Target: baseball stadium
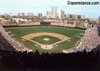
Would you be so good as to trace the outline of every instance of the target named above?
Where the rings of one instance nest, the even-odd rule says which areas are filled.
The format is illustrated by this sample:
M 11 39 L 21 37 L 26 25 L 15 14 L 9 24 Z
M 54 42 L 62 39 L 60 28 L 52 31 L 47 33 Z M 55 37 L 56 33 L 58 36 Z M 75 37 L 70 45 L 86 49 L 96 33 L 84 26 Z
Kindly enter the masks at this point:
M 8 68 L 19 68 L 26 69 L 33 68 L 31 69 L 38 68 L 38 69 L 45 68 L 43 69 L 47 68 L 47 69 L 52 67 L 53 68 L 57 68 L 57 70 L 59 66 L 60 70 L 62 68 L 66 68 L 70 69 L 80 67 L 96 67 L 94 63 L 97 63 L 97 58 L 100 54 L 96 54 L 99 52 L 100 38 L 100 28 L 99 26 L 95 26 L 91 28 L 89 28 L 85 30 L 81 28 L 76 27 L 76 23 L 72 24 L 67 23 L 67 24 L 60 23 L 42 22 L 38 22 L 36 23 L 17 24 L 15 25 L 7 25 L 0 26 L 0 55 L 2 56 L 0 62 L 3 63 L 4 66 Z
M 10 36 L 11 36 L 19 42 L 24 46 L 28 48 L 34 52 L 37 50 L 41 53 L 44 52 L 46 52 L 53 53 L 51 52 L 56 53 L 61 52 L 65 50 L 74 49 L 75 46 L 77 42 L 81 39 L 82 35 L 84 32 L 83 30 L 72 29 L 68 28 L 53 26 L 35 26 L 33 27 L 28 27 L 14 28 L 6 29 L 7 33 L 8 31 Z
M 88 0 L 38 0 L 1 0 L 0 3 L 0 54 L 0 71 L 100 71 L 100 12 L 100 4 L 99 0 L 98 1 Z M 90 3 L 85 5 L 84 4 L 84 3 Z
M 98 45 L 99 45 L 99 44 L 98 40 L 99 41 L 98 37 L 99 39 L 98 32 L 96 30 L 97 28 L 95 27 L 91 29 L 83 30 L 85 29 L 76 28 L 75 22 L 74 24 L 70 24 L 56 23 L 45 21 L 40 22 L 27 24 L 23 24 L 15 25 L 15 28 L 14 25 L 11 26 L 7 25 L 3 27 L 5 28 L 1 27 L 0 30 L 1 28 L 1 34 L 7 41 L 8 42 L 12 45 L 12 47 L 18 51 L 24 52 L 25 51 L 30 52 L 34 52 L 38 51 L 40 54 L 45 53 L 72 53 L 74 52 L 86 50 L 87 52 L 92 50 L 93 49 Z M 8 48 L 4 49 L 2 47 L 2 50 L 8 50 L 6 51 L 10 50 L 10 51 L 13 49 L 10 49 L 11 47 L 10 48 L 6 49 Z M 92 40 L 95 39 L 94 41 Z M 2 41 L 1 42 L 4 44 Z M 96 43 L 93 42 L 98 42 Z M 89 43 L 88 45 L 86 44 Z M 92 37 L 91 35 L 92 33 Z

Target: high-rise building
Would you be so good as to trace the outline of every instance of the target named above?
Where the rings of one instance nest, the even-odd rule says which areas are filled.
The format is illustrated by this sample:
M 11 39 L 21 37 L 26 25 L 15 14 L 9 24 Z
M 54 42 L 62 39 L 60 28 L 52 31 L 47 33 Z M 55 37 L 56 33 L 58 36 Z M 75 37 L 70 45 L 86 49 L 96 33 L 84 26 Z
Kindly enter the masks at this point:
M 81 16 L 76 15 L 72 15 L 72 19 L 79 19 L 77 18 Z
M 38 13 L 38 17 L 41 18 L 42 18 L 42 13 Z
M 57 18 L 57 7 L 53 7 L 52 6 L 51 11 L 47 11 L 46 16 L 48 18 Z
M 47 11 L 46 16 L 48 18 L 52 18 L 52 13 L 49 11 Z
M 32 14 L 31 12 L 31 16 L 34 16 L 33 12 Z
M 68 17 L 66 18 L 71 19 L 76 19 L 74 20 L 80 19 L 84 19 L 84 16 L 78 15 L 74 15 L 70 14 L 66 16 Z
M 18 12 L 17 16 L 21 16 L 20 12 L 19 14 Z
M 57 18 L 57 7 L 52 7 L 52 13 L 51 11 L 52 15 L 52 18 Z
M 27 13 L 27 16 L 34 16 L 34 14 L 32 13 Z
M 66 18 L 65 17 L 65 12 L 62 10 L 60 10 L 59 14 L 59 18 L 62 19 Z
M 25 13 L 24 12 L 20 15 L 25 16 Z
M 24 11 L 23 13 L 18 13 L 17 16 L 25 16 L 25 15 Z
M 100 17 L 99 15 L 99 19 L 100 21 Z
M 85 16 L 81 16 L 81 19 L 85 19 Z

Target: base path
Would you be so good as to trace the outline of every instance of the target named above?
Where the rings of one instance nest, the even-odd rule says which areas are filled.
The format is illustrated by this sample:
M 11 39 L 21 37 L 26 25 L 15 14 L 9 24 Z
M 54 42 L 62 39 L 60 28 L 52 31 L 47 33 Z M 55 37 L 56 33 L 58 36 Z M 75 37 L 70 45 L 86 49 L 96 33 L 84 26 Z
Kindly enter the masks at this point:
M 69 39 L 71 38 L 68 37 L 60 34 L 54 33 L 42 32 L 44 33 L 34 33 L 26 35 L 21 38 L 23 38 L 30 41 L 35 43 L 41 46 L 42 49 L 52 49 L 53 47 L 53 45 L 55 45 Z M 46 35 L 54 37 L 59 38 L 61 41 L 53 43 L 53 44 L 48 45 L 42 44 L 33 40 L 32 39 L 36 37 L 42 36 Z
M 42 32 L 44 33 L 34 33 L 23 36 L 22 38 L 28 39 L 32 39 L 39 36 L 43 36 L 46 35 L 58 38 L 62 40 L 70 38 L 66 36 L 60 34 L 54 33 Z

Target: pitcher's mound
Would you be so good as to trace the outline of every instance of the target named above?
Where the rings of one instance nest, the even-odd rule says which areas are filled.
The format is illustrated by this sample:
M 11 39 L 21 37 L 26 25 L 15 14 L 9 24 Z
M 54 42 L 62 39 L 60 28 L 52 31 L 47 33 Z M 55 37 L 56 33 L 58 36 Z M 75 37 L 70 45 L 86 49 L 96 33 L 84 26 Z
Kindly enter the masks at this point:
M 42 39 L 45 41 L 49 41 L 51 39 L 47 38 Z

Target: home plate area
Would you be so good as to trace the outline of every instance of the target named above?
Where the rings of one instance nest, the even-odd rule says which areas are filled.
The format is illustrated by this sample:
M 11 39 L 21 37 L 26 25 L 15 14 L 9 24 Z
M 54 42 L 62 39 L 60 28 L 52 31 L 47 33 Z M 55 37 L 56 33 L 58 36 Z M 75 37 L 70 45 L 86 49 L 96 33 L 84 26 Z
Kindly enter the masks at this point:
M 44 49 L 52 49 L 54 47 L 51 45 L 41 45 L 41 48 Z

